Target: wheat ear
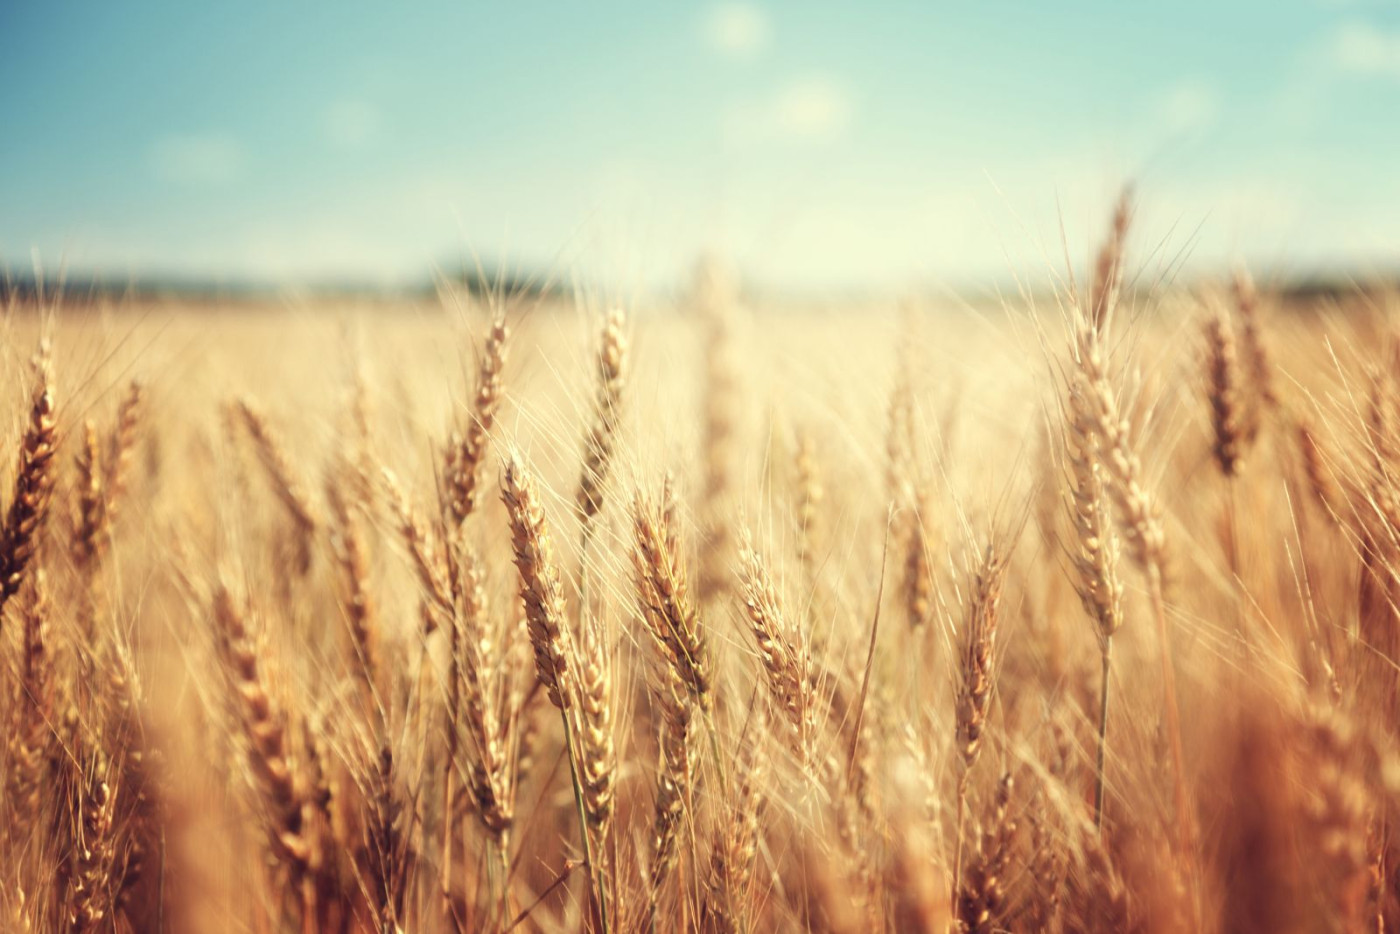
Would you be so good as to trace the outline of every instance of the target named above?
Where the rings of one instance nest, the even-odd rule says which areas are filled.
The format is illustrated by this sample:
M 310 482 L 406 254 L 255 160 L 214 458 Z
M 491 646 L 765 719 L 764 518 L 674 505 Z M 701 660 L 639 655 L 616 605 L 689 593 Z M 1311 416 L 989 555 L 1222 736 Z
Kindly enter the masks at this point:
M 623 390 L 625 385 L 628 344 L 624 331 L 625 319 L 621 310 L 614 310 L 607 316 L 595 364 L 598 381 L 593 418 L 584 441 L 583 463 L 576 500 L 580 517 L 586 532 L 603 505 L 603 489 L 608 473 L 619 424 Z
M 58 440 L 52 388 L 51 365 L 46 343 L 41 349 L 35 366 L 36 380 L 30 406 L 29 423 L 21 442 L 19 462 L 15 476 L 13 493 L 0 536 L 0 609 L 19 590 L 38 544 L 37 539 L 48 515 L 54 484 L 54 456 Z
M 1076 374 L 1071 379 L 1067 409 L 1066 456 L 1069 468 L 1070 492 L 1068 499 L 1070 518 L 1076 537 L 1077 551 L 1071 557 L 1076 577 L 1075 584 L 1085 610 L 1094 623 L 1100 644 L 1102 665 L 1098 746 L 1095 787 L 1095 826 L 1102 826 L 1112 639 L 1122 623 L 1122 585 L 1117 576 L 1118 542 L 1111 523 L 1091 414 L 1081 378 Z
M 600 867 L 594 862 L 581 771 L 581 751 L 571 710 L 576 703 L 574 677 L 569 665 L 564 624 L 566 619 L 561 573 L 533 477 L 525 469 L 515 451 L 510 453 L 502 479 L 502 497 L 510 519 L 514 559 L 521 582 L 520 596 L 524 605 L 531 644 L 534 652 L 537 676 L 551 701 L 561 712 L 584 856 L 591 879 L 591 889 L 597 899 L 605 934 L 610 928 L 605 888 L 600 884 Z
M 459 526 L 476 509 L 480 495 L 480 473 L 503 391 L 503 372 L 507 357 L 509 331 L 502 312 L 494 316 L 478 366 L 476 389 L 468 422 L 460 437 L 449 443 L 446 454 L 445 485 L 450 516 Z

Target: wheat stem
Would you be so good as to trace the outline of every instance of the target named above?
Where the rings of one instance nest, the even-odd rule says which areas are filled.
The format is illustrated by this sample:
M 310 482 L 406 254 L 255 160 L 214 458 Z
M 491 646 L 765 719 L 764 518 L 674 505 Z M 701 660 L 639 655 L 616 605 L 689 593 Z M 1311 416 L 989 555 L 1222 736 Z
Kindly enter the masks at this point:
M 1108 636 L 1103 639 L 1100 702 L 1100 713 L 1098 725 L 1098 741 L 1096 765 L 1095 798 L 1095 828 L 1101 831 L 1104 806 L 1106 754 L 1107 746 L 1108 714 L 1111 682 L 1110 671 L 1112 637 Z

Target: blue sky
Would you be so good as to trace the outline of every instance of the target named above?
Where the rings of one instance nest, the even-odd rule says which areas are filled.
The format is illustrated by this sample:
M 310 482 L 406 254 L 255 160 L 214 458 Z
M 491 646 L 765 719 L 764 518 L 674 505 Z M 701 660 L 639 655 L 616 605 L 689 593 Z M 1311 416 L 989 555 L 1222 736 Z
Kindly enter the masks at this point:
M 26 266 L 32 255 L 117 276 L 155 271 L 293 281 L 327 275 L 398 281 L 472 253 L 564 276 L 631 286 L 670 282 L 707 247 L 731 255 L 753 277 L 777 285 L 817 287 L 957 282 L 1062 264 L 1061 226 L 1076 261 L 1088 255 L 1121 179 L 1135 178 L 1141 194 L 1140 259 L 1209 267 L 1240 255 L 1259 266 L 1390 266 L 1400 254 L 1400 3 L 1323 1 L 1294 3 L 818 3 L 206 4 L 0 3 L 0 258 Z

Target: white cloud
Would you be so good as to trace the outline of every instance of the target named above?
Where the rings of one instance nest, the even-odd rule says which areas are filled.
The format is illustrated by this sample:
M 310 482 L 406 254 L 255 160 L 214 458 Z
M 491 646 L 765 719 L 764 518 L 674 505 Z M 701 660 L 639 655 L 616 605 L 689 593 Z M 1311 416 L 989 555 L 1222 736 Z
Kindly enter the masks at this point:
M 790 135 L 809 138 L 828 138 L 839 136 L 850 123 L 854 108 L 851 94 L 841 83 L 826 77 L 815 76 L 794 81 L 780 89 L 773 102 L 773 115 L 778 127 Z
M 849 128 L 855 113 L 855 97 L 844 83 L 830 76 L 813 75 L 804 78 L 794 79 L 739 103 L 724 112 L 722 130 L 727 143 L 741 148 L 775 142 L 825 142 L 841 137 Z
M 331 143 L 344 148 L 355 148 L 363 145 L 379 134 L 382 122 L 381 112 L 374 106 L 366 102 L 357 100 L 343 100 L 337 102 L 327 109 L 322 120 L 324 130 Z
M 1342 25 L 1332 36 L 1328 45 L 1329 57 L 1333 64 L 1345 71 L 1367 75 L 1381 75 L 1400 78 L 1400 33 L 1391 33 L 1362 22 L 1353 22 Z
M 1204 129 L 1215 123 L 1220 109 L 1219 98 L 1214 89 L 1200 81 L 1186 81 L 1171 88 L 1158 100 L 1156 117 L 1159 127 L 1170 133 L 1187 133 Z
M 771 25 L 767 14 L 759 8 L 746 3 L 729 2 L 713 5 L 705 14 L 703 25 L 705 40 L 711 48 L 725 55 L 736 57 L 751 57 L 761 52 L 768 46 L 771 35 Z
M 151 167 L 160 178 L 183 184 L 218 184 L 230 181 L 241 175 L 246 163 L 246 151 L 236 139 L 224 133 L 206 133 L 202 134 L 173 134 L 157 140 L 150 150 Z
M 830 76 L 813 75 L 788 81 L 730 109 L 724 115 L 723 132 L 729 143 L 740 146 L 783 140 L 817 142 L 838 138 L 847 130 L 854 116 L 855 98 L 844 83 Z

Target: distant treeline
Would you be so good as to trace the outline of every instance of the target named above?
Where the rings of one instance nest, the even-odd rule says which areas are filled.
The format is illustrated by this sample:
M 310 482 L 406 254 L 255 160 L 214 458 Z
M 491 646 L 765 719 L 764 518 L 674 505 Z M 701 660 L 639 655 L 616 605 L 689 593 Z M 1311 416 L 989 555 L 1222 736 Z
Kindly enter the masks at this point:
M 179 300 L 196 303 L 251 303 L 293 294 L 327 298 L 353 298 L 374 301 L 429 299 L 445 284 L 474 294 L 540 298 L 564 295 L 567 290 L 558 278 L 534 273 L 479 269 L 465 265 L 454 274 L 441 273 L 392 285 L 367 280 L 325 279 L 288 283 L 269 280 L 205 277 L 194 275 L 145 275 L 128 279 L 72 270 L 63 275 L 45 274 L 42 281 L 32 273 L 0 274 L 0 304 L 31 303 L 42 293 L 49 300 L 59 295 L 68 306 L 117 301 Z M 1400 274 L 1356 276 L 1340 273 L 1275 278 L 1269 290 L 1288 304 L 1400 290 Z M 783 291 L 760 290 L 758 294 L 780 302 Z M 1015 294 L 975 287 L 964 294 Z M 847 289 L 841 296 L 848 300 L 860 301 L 861 293 Z M 805 290 L 801 295 L 809 300 L 819 297 Z
M 198 302 L 251 302 L 293 293 L 327 297 L 351 297 L 397 299 L 430 297 L 443 281 L 472 293 L 541 297 L 560 293 L 559 284 L 545 277 L 532 274 L 464 269 L 454 275 L 425 276 L 420 280 L 395 284 L 349 279 L 321 279 L 290 283 L 248 278 L 222 278 L 191 275 L 146 275 L 122 278 L 89 272 L 68 271 L 62 275 L 46 274 L 41 279 L 32 273 L 10 273 L 0 277 L 0 303 L 30 302 L 42 295 L 50 298 L 61 295 L 66 304 L 85 304 L 99 301 L 177 299 Z

